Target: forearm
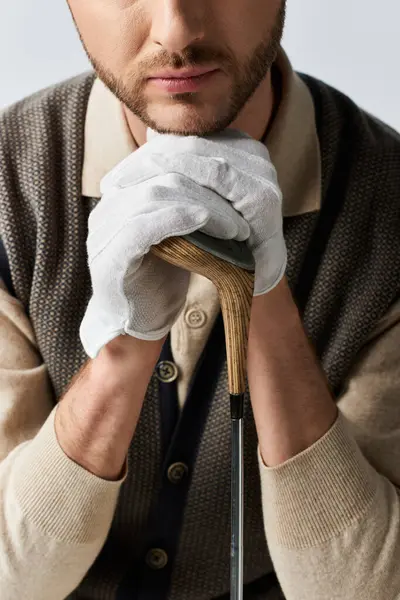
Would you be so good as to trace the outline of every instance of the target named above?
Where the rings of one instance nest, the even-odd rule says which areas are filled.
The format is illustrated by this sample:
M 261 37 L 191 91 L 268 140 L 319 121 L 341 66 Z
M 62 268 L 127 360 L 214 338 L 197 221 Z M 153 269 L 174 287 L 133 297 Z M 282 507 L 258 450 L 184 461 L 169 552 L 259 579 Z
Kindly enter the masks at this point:
M 65 453 L 73 460 L 95 475 L 107 479 L 115 479 L 120 475 L 128 449 L 136 427 L 149 381 L 162 347 L 163 340 L 152 342 L 143 341 L 129 336 L 120 336 L 103 348 L 96 359 L 89 361 L 74 382 L 59 405 L 55 420 L 55 427 L 58 440 Z
M 106 539 L 114 514 L 122 479 L 117 479 L 122 469 L 127 451 L 138 420 L 147 385 L 162 343 L 150 343 L 124 339 L 111 345 L 93 361 L 89 362 L 72 383 L 59 406 L 53 410 L 47 420 L 34 438 L 16 447 L 0 465 L 0 596 L 6 600 L 22 600 L 29 591 L 29 600 L 55 600 L 65 598 L 79 583 L 94 562 Z M 55 417 L 60 417 L 56 436 Z
M 248 376 L 254 416 L 258 434 L 261 454 L 267 466 L 276 466 L 303 451 L 326 433 L 336 419 L 337 409 L 329 390 L 326 379 L 304 331 L 299 314 L 286 281 L 284 278 L 279 285 L 268 294 L 253 299 L 249 338 L 248 363 Z
M 314 600 L 333 597 L 360 600 L 367 597 L 372 600 L 381 600 L 383 592 L 393 600 L 400 595 L 400 578 L 397 566 L 400 555 L 400 505 L 398 491 L 392 483 L 373 468 L 363 455 L 343 415 L 337 410 L 324 375 L 304 332 L 298 313 L 285 282 L 269 296 L 254 299 L 249 346 L 249 382 L 254 415 L 259 438 L 259 457 L 264 525 L 270 553 L 285 596 L 289 600 Z

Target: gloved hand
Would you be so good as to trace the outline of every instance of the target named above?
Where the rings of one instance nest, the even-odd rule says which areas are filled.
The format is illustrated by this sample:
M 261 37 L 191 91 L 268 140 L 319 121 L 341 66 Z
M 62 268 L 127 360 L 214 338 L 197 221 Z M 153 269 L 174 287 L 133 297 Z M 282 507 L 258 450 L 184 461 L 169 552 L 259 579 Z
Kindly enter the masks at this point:
M 169 237 L 187 234 L 197 230 L 221 239 L 247 240 L 250 233 L 249 225 L 230 204 L 215 192 L 196 183 L 184 174 L 178 174 L 170 171 L 154 174 L 151 148 L 154 141 L 144 145 L 121 162 L 101 180 L 101 199 L 90 215 L 87 243 L 88 259 L 93 292 L 80 327 L 80 337 L 86 353 L 93 359 L 104 345 L 124 332 L 140 339 L 152 340 L 161 339 L 170 329 L 184 306 L 191 273 L 167 263 L 149 254 L 150 247 Z
M 276 171 L 272 163 L 266 146 L 238 130 L 228 129 L 220 133 L 204 137 L 190 136 L 161 135 L 149 129 L 148 136 L 150 142 L 140 148 L 141 158 L 141 169 L 135 170 L 133 162 L 119 178 L 119 183 L 122 187 L 136 181 L 169 173 L 183 174 L 193 182 L 206 191 L 212 190 L 231 203 L 235 210 L 241 214 L 250 227 L 250 235 L 247 242 L 254 255 L 256 267 L 254 295 L 261 295 L 273 289 L 284 276 L 287 262 L 287 253 L 283 233 L 282 196 L 277 179 Z

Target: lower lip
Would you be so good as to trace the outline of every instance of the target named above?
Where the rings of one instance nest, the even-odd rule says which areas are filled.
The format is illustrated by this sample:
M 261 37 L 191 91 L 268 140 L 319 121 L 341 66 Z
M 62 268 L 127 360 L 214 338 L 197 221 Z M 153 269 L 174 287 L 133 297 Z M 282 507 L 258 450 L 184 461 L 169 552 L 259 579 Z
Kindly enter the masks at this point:
M 150 78 L 149 81 L 160 89 L 170 93 L 184 93 L 197 91 L 204 85 L 210 81 L 216 74 L 219 70 L 214 70 L 198 76 L 185 78 L 170 78 L 166 79 L 160 78 Z

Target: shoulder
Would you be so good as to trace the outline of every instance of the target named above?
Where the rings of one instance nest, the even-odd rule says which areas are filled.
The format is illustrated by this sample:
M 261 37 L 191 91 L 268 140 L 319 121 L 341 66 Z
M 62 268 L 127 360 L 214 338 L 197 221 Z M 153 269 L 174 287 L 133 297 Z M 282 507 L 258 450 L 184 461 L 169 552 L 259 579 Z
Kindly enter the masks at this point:
M 59 181 L 64 175 L 65 161 L 80 162 L 82 158 L 84 131 L 87 104 L 95 76 L 94 72 L 89 71 L 40 90 L 6 108 L 0 114 L 0 209 L 4 212 L 9 201 L 16 196 L 30 202 L 35 194 L 32 190 L 42 183 L 45 177 L 47 182 Z
M 13 293 L 6 248 L 9 256 L 11 247 L 29 264 L 33 259 L 35 248 L 35 233 L 37 220 L 53 205 L 55 199 L 61 203 L 68 192 L 75 193 L 80 183 L 80 170 L 83 159 L 84 143 L 84 132 L 87 104 L 96 73 L 90 71 L 49 86 L 17 102 L 0 112 L 0 215 L 0 275 L 11 293 Z M 27 230 L 28 235 L 24 238 L 22 228 Z
M 302 73 L 298 73 L 308 87 L 313 97 L 316 114 L 317 125 L 319 132 L 336 129 L 340 134 L 351 132 L 355 142 L 359 141 L 369 145 L 370 149 L 391 149 L 400 154 L 400 134 L 387 124 L 358 106 L 354 101 L 345 94 L 320 80 Z
M 94 72 L 89 71 L 62 81 L 40 90 L 0 111 L 0 151 L 11 151 L 23 141 L 35 143 L 42 141 L 46 138 L 56 134 L 58 127 L 73 126 L 74 119 L 78 118 L 78 125 L 81 116 L 85 114 L 87 101 L 95 78 Z M 25 148 L 18 147 L 18 151 L 25 150 Z
M 400 210 L 400 135 L 393 128 L 360 107 L 346 95 L 318 79 L 299 73 L 312 95 L 314 103 L 317 129 L 321 150 L 323 193 L 326 193 L 332 181 L 340 181 L 347 190 L 357 188 L 357 195 L 369 200 L 371 208 L 376 207 L 376 203 L 395 206 Z

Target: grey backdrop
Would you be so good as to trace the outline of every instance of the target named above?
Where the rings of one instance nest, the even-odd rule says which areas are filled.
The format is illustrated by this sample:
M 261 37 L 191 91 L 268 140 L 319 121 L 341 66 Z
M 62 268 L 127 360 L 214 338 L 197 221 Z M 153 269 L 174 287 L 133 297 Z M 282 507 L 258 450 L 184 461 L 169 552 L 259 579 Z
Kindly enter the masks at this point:
M 400 0 L 298 0 L 297 0 L 288 0 L 288 17 L 284 46 L 296 68 L 317 76 L 344 91 L 368 110 L 400 130 Z M 66 0 L 3 0 L 0 7 L 0 71 L 1 75 L 0 108 L 4 107 L 27 94 L 89 68 L 67 8 Z

